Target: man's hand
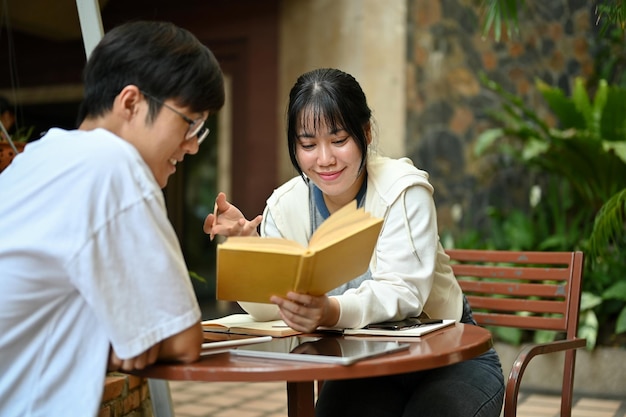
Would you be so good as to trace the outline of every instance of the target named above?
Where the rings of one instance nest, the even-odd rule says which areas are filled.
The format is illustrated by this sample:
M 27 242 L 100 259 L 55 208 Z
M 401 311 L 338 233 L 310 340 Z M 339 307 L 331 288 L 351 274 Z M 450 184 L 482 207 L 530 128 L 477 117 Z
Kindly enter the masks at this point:
M 195 361 L 199 358 L 203 339 L 203 332 L 200 320 L 188 328 L 157 343 L 142 353 L 134 357 L 126 359 L 119 358 L 111 345 L 107 370 L 112 371 L 120 370 L 125 371 L 140 370 L 158 361 L 171 361 L 187 363 Z
M 129 371 L 142 369 L 149 365 L 153 364 L 158 359 L 160 344 L 156 344 L 146 351 L 135 357 L 124 360 L 118 357 L 112 347 L 110 347 L 109 360 L 107 371 Z

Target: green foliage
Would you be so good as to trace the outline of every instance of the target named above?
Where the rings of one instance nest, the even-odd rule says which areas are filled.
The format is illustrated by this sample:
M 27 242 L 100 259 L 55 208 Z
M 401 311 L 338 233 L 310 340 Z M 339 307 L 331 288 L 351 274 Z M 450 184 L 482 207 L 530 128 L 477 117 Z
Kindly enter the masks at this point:
M 507 213 L 497 208 L 492 208 L 490 213 L 493 229 L 492 235 L 485 239 L 475 233 L 459 239 L 459 243 L 478 248 L 498 247 L 508 241 L 510 247 L 547 250 L 583 249 L 586 253 L 579 335 L 588 339 L 588 348 L 595 346 L 601 325 L 614 325 L 615 334 L 626 333 L 626 266 L 620 254 L 626 249 L 626 115 L 626 55 L 624 51 L 624 38 L 626 27 L 626 0 L 606 0 L 596 2 L 596 24 L 601 27 L 596 42 L 595 75 L 586 86 L 582 79 L 577 79 L 571 97 L 566 97 L 562 90 L 537 82 L 537 87 L 559 121 L 558 128 L 551 127 L 516 96 L 505 91 L 497 84 L 483 77 L 484 84 L 499 95 L 503 102 L 503 110 L 492 115 L 502 126 L 482 133 L 475 147 L 476 155 L 484 155 L 497 146 L 498 151 L 513 157 L 522 164 L 553 179 L 553 183 L 568 184 L 568 194 L 560 209 L 554 201 L 530 210 L 514 210 Z M 477 0 L 483 7 L 483 37 L 492 31 L 496 41 L 500 41 L 504 26 L 508 36 L 519 32 L 517 7 L 525 4 L 524 0 Z M 552 187 L 547 196 L 557 196 Z M 588 93 L 595 90 L 593 98 Z
M 626 331 L 626 265 L 620 255 L 626 247 L 625 229 L 626 213 L 626 117 L 626 88 L 611 86 L 605 81 L 599 82 L 594 94 L 588 93 L 583 79 L 576 79 L 571 96 L 567 97 L 561 90 L 537 80 L 536 86 L 560 124 L 551 127 L 518 97 L 507 92 L 496 83 L 483 77 L 483 83 L 503 100 L 501 109 L 491 115 L 499 123 L 498 127 L 484 132 L 477 140 L 475 151 L 477 156 L 484 156 L 492 152 L 508 155 L 536 176 L 542 195 L 539 203 L 530 207 L 510 210 L 491 208 L 492 233 L 487 244 L 496 248 L 526 250 L 583 250 L 586 254 L 583 288 L 584 293 L 579 332 L 588 339 L 588 347 L 594 347 L 603 325 L 614 326 L 613 333 L 618 334 Z
M 602 299 L 601 297 L 588 292 L 582 292 L 581 297 L 580 315 L 579 320 L 578 336 L 587 340 L 587 348 L 591 349 L 596 346 L 598 333 L 599 333 L 599 322 L 594 309 L 599 307 L 602 303 Z
M 595 50 L 594 57 L 594 71 L 587 84 L 592 88 L 601 80 L 605 80 L 611 85 L 617 85 L 622 87 L 626 87 L 626 53 L 624 50 L 625 37 L 624 30 L 621 25 L 609 27 L 607 24 L 608 20 L 603 20 L 604 23 L 600 32 L 600 36 L 596 36 L 591 47 Z
M 523 331 L 517 328 L 497 327 L 487 327 L 493 335 L 494 339 L 513 345 L 518 345 L 522 343 L 523 339 Z
M 590 252 L 597 256 L 607 256 L 625 246 L 624 238 L 626 234 L 624 226 L 626 223 L 626 188 L 618 192 L 613 196 L 601 207 L 596 216 L 592 233 L 589 242 Z
M 626 332 L 626 278 L 624 280 L 617 282 L 612 285 L 602 293 L 602 300 L 614 300 L 618 303 L 611 303 L 619 309 L 621 307 L 617 316 L 615 333 L 618 334 Z
M 482 29 L 483 37 L 487 37 L 493 28 L 493 33 L 495 41 L 500 41 L 502 37 L 502 28 L 504 27 L 509 38 L 519 32 L 518 21 L 518 3 L 524 6 L 524 0 L 496 0 L 481 0 L 483 20 L 483 27 Z
M 600 33 L 603 35 L 609 30 L 612 25 L 617 25 L 622 30 L 626 29 L 625 23 L 626 19 L 626 2 L 619 0 L 608 0 L 604 2 L 599 2 L 596 8 L 596 13 L 598 17 L 598 21 L 603 20 Z
M 193 271 L 188 271 L 190 278 L 194 279 L 198 281 L 206 284 L 208 281 L 204 277 Z
M 21 127 L 16 130 L 11 136 L 12 141 L 15 142 L 21 142 L 26 143 L 32 136 L 32 134 L 34 130 L 34 126 L 30 126 L 26 127 Z
M 519 22 L 518 9 L 525 6 L 525 0 L 475 0 L 475 3 L 481 6 L 483 22 L 482 32 L 484 37 L 488 36 L 492 29 L 495 41 L 499 42 L 502 37 L 502 28 L 504 27 L 509 38 L 514 34 L 519 34 Z M 606 0 L 597 2 L 596 7 L 597 24 L 600 24 L 600 34 L 603 38 L 616 27 L 622 32 L 626 29 L 626 2 L 621 0 Z

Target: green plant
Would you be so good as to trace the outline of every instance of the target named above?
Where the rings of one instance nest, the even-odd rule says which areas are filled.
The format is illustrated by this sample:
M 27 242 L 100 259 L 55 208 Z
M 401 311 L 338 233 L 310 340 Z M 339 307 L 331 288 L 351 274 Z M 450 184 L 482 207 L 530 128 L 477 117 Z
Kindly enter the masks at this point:
M 24 126 L 19 128 L 15 131 L 15 132 L 11 137 L 14 142 L 20 142 L 24 143 L 29 141 L 31 139 L 34 128 L 34 126 Z
M 475 0 L 475 3 L 481 5 L 483 21 L 482 28 L 483 36 L 487 36 L 493 29 L 493 36 L 496 41 L 500 41 L 502 37 L 502 29 L 504 29 L 510 39 L 515 34 L 519 33 L 519 26 L 518 9 L 532 3 L 532 1 L 524 0 Z M 596 1 L 595 11 L 597 18 L 597 23 L 601 24 L 600 34 L 603 35 L 610 31 L 612 27 L 616 26 L 623 31 L 626 29 L 626 1 L 618 0 Z
M 193 271 L 188 271 L 190 278 L 194 279 L 205 284 L 208 282 L 204 277 Z
M 623 70 L 626 66 L 626 56 L 623 52 L 624 36 L 626 29 L 626 1 L 620 0 L 595 1 L 596 24 L 600 26 L 596 42 L 597 53 L 594 60 L 595 74 L 589 82 L 589 86 L 595 88 L 596 84 L 602 86 L 602 80 L 608 80 L 611 85 L 626 87 L 626 77 Z M 605 248 L 609 247 L 614 238 L 624 236 L 626 231 L 623 225 L 626 217 L 626 188 L 619 191 L 607 202 L 608 206 L 598 214 L 589 249 L 594 256 L 601 254 Z M 526 6 L 527 0 L 475 0 L 476 5 L 481 5 L 483 20 L 482 30 L 485 37 L 493 30 L 495 41 L 501 41 L 503 26 L 509 37 L 519 32 L 519 21 L 518 8 Z M 622 145 L 621 153 L 625 152 Z
M 626 223 L 626 188 L 621 190 L 611 197 L 601 208 L 596 216 L 593 229 L 589 243 L 590 252 L 596 256 L 606 256 L 618 251 L 626 245 L 624 241 L 626 235 L 624 226 Z
M 491 114 L 502 126 L 484 132 L 479 137 L 476 146 L 477 155 L 481 156 L 490 151 L 503 152 L 513 157 L 523 165 L 551 180 L 556 189 L 549 193 L 555 199 L 541 211 L 507 213 L 496 220 L 503 238 L 515 243 L 523 249 L 558 250 L 583 249 L 587 255 L 585 277 L 583 281 L 584 301 L 581 318 L 581 328 L 593 348 L 603 326 L 611 326 L 614 335 L 626 332 L 626 268 L 620 255 L 626 247 L 626 241 L 623 236 L 626 189 L 626 122 L 623 117 L 626 107 L 626 89 L 600 81 L 593 98 L 588 92 L 582 79 L 577 79 L 570 98 L 561 90 L 537 80 L 536 85 L 559 122 L 557 127 L 550 126 L 519 98 L 483 76 L 483 83 L 502 99 L 502 111 Z M 567 191 L 558 196 L 561 189 Z
M 502 38 L 503 27 L 510 39 L 514 33 L 519 33 L 518 22 L 518 6 L 525 4 L 524 0 L 480 0 L 483 17 L 483 36 L 487 36 L 492 29 L 496 42 Z
M 512 154 L 526 164 L 557 175 L 567 180 L 573 188 L 575 197 L 582 203 L 590 205 L 594 213 L 615 194 L 626 187 L 626 120 L 622 117 L 626 109 L 626 89 L 611 87 L 605 82 L 601 82 L 593 100 L 588 96 L 583 79 L 577 78 L 571 97 L 566 97 L 561 89 L 549 86 L 538 79 L 536 86 L 559 121 L 559 126 L 553 129 L 531 109 L 526 106 L 520 98 L 503 90 L 498 84 L 481 76 L 485 86 L 498 94 L 503 101 L 503 112 L 492 114 L 504 127 L 485 131 L 478 140 L 476 151 L 478 155 L 502 137 L 515 137 L 521 146 L 512 150 Z
M 618 25 L 622 30 L 626 29 L 626 2 L 619 0 L 608 0 L 603 2 L 598 2 L 596 6 L 596 13 L 598 17 L 598 20 L 604 19 L 604 21 L 601 32 L 604 35 L 611 25 Z
M 577 212 L 572 200 L 570 187 L 563 180 L 553 177 L 543 178 L 536 173 L 528 173 L 535 185 L 530 187 L 528 207 L 507 209 L 500 207 L 490 207 L 488 211 L 490 224 L 482 234 L 475 230 L 471 230 L 445 242 L 448 247 L 484 249 L 568 251 L 575 247 L 585 234 L 589 232 L 590 227 L 585 228 L 584 215 Z M 516 345 L 529 340 L 539 343 L 553 340 L 558 335 L 552 331 L 537 331 L 533 332 L 512 328 L 495 327 L 491 329 L 495 339 Z

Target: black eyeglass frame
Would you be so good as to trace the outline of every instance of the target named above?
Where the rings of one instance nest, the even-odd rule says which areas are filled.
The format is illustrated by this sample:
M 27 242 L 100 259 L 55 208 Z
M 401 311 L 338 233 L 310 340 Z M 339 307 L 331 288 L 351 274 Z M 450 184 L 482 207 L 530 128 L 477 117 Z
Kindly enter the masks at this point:
M 185 122 L 189 124 L 189 128 L 185 136 L 185 140 L 190 140 L 197 136 L 198 144 L 199 145 L 202 143 L 210 133 L 210 129 L 207 127 L 205 125 L 206 120 L 200 118 L 195 121 L 185 115 L 179 111 L 169 105 L 163 101 L 143 91 L 140 92 L 148 98 L 158 103 L 172 111 L 181 117 Z

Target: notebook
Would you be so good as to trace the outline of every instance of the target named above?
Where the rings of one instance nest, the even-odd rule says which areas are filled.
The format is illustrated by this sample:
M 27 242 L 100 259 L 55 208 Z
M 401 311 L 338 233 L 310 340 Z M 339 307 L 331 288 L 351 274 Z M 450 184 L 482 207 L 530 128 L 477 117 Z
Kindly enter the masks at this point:
M 376 329 L 374 325 L 365 328 L 355 329 L 346 329 L 343 331 L 343 335 L 363 336 L 381 336 L 404 337 L 419 337 L 437 330 L 451 325 L 455 323 L 455 320 L 451 319 L 442 319 L 438 323 L 409 326 L 405 328 L 400 327 L 397 329 L 393 329 L 393 327 L 386 328 L 382 326 Z
M 352 340 L 336 337 L 293 336 L 279 339 L 275 338 L 271 341 L 248 346 L 242 346 L 230 350 L 231 354 L 236 356 L 298 361 L 348 365 L 367 358 L 407 349 L 411 344 L 388 341 Z

